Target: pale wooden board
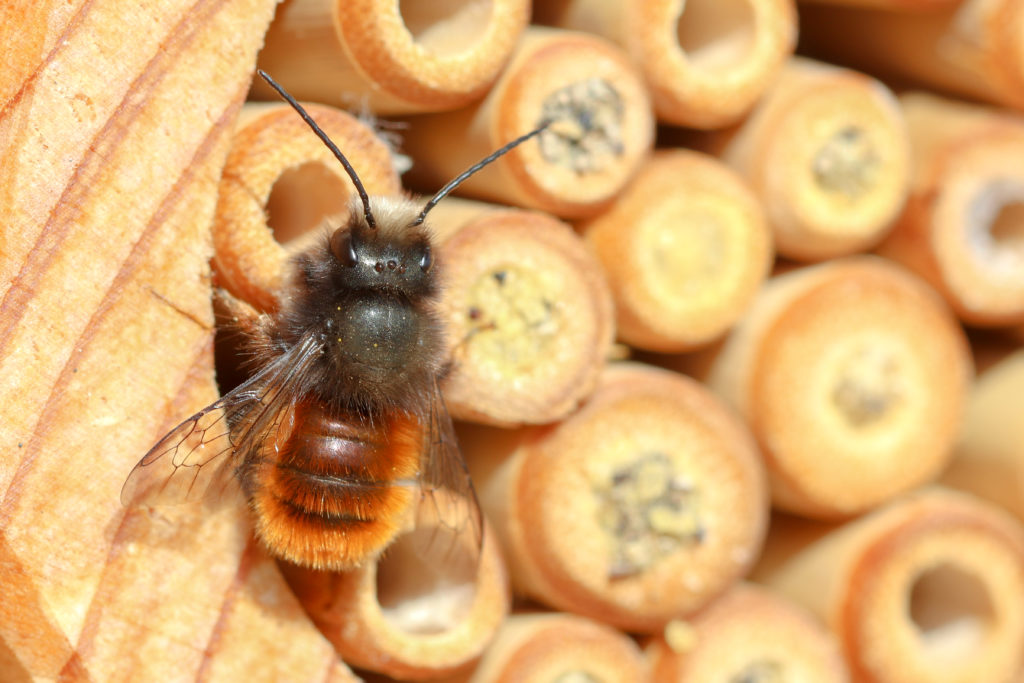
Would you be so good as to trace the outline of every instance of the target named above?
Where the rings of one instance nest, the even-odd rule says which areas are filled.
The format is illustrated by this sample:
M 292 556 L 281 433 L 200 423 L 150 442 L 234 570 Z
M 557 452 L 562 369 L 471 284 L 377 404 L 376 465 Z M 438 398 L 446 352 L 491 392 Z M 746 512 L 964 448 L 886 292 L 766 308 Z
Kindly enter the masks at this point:
M 119 490 L 132 466 L 166 429 L 217 397 L 212 364 L 213 317 L 210 302 L 210 227 L 218 182 L 232 132 L 275 3 L 271 0 L 163 0 L 142 4 L 100 0 L 35 3 L 19 0 L 0 10 L 0 131 L 0 680 L 90 680 L 336 680 L 350 675 L 289 593 L 276 568 L 248 538 L 244 515 L 232 508 L 208 518 L 197 506 L 126 512 L 119 502 Z

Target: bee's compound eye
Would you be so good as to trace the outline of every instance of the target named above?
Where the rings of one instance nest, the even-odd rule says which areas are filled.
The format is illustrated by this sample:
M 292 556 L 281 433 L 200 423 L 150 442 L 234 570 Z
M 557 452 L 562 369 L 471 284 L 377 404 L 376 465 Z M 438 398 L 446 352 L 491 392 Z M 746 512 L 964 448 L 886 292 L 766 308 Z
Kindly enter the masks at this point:
M 354 267 L 358 262 L 353 236 L 350 230 L 342 229 L 338 229 L 333 234 L 330 241 L 330 249 L 339 262 L 348 267 Z
M 419 264 L 423 272 L 428 272 L 432 265 L 432 253 L 429 245 L 425 245 L 419 263 Z

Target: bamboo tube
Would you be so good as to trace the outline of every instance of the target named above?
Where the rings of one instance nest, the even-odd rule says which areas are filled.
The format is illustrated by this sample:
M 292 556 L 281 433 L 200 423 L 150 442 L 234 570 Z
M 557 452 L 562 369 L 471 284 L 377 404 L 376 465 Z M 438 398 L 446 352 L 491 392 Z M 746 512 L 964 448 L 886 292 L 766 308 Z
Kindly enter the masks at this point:
M 825 5 L 830 5 L 865 7 L 869 7 L 881 10 L 906 12 L 913 11 L 931 11 L 956 4 L 963 0 L 799 0 L 801 4 L 819 3 Z
M 228 151 L 232 125 L 248 87 L 256 52 L 273 12 L 273 1 L 249 0 L 227 3 L 176 2 L 136 4 L 96 0 L 86 3 L 7 3 L 0 11 L 5 53 L 0 108 L 0 385 L 0 680 L 151 681 L 231 677 L 240 662 L 259 659 L 258 671 L 270 679 L 315 671 L 343 678 L 344 666 L 290 599 L 285 584 L 248 555 L 237 513 L 207 517 L 195 506 L 125 513 L 117 495 L 131 467 L 174 422 L 214 400 L 209 229 L 220 171 Z M 269 639 L 284 634 L 295 649 L 265 649 Z M 281 608 L 279 613 L 248 608 L 256 598 Z M 274 624 L 276 614 L 287 615 L 289 624 Z
M 804 59 L 792 58 L 748 118 L 720 144 L 719 154 L 748 180 L 764 205 L 774 233 L 777 251 L 783 256 L 804 261 L 816 261 L 867 250 L 884 238 L 905 202 L 909 184 L 909 147 L 906 128 L 896 99 L 883 84 L 864 75 Z
M 871 7 L 879 9 L 898 11 L 931 11 L 961 2 L 963 0 L 800 0 L 801 4 L 819 3 L 823 5 L 848 5 L 852 7 Z
M 529 19 L 529 0 L 454 0 L 447 2 L 396 2 L 392 0 L 294 0 L 281 4 L 259 57 L 260 66 L 299 98 L 346 108 L 366 108 L 378 114 L 417 113 L 451 110 L 466 105 L 482 97 L 504 67 Z M 253 94 L 263 99 L 276 99 L 276 95 L 263 83 L 254 83 Z
M 449 195 L 436 205 L 430 212 L 426 221 L 430 226 L 432 234 L 436 243 L 443 243 L 461 230 L 465 226 L 488 214 L 496 211 L 509 210 L 509 207 L 486 202 L 462 198 Z M 430 198 L 415 197 L 414 201 L 425 204 Z
M 1000 326 L 1024 323 L 1024 170 L 1018 160 L 1024 155 L 1024 121 L 986 109 L 945 100 L 926 94 L 906 94 L 900 99 L 910 132 L 913 156 L 911 196 L 901 218 L 879 252 L 910 267 L 940 291 L 965 323 L 982 326 Z
M 938 683 L 1016 680 L 1021 672 L 1024 634 L 1024 527 L 1000 509 L 966 495 L 936 488 L 911 494 L 853 522 L 823 532 L 798 519 L 774 520 L 762 563 L 754 577 L 806 607 L 823 619 L 839 638 L 855 680 L 908 683 Z
M 712 363 L 708 383 L 734 405 L 748 421 L 763 450 L 775 506 L 804 515 L 824 519 L 856 514 L 936 477 L 949 462 L 972 372 L 965 336 L 950 312 L 930 288 L 898 267 L 875 257 L 853 257 L 799 270 L 772 278 L 757 298 L 749 316 L 736 328 Z
M 452 366 L 444 385 L 446 403 L 454 417 L 496 425 L 552 422 L 568 415 L 593 388 L 612 344 L 614 334 L 611 296 L 599 263 L 569 226 L 543 214 L 521 210 L 480 207 L 483 213 L 463 224 L 442 246 L 444 287 L 439 308 L 452 348 Z M 452 225 L 442 212 L 430 222 Z
M 1020 418 L 1019 398 L 1024 390 L 1024 351 L 1018 350 L 981 374 L 973 389 L 951 467 L 943 474 L 943 483 L 967 491 L 998 504 L 1024 520 L 1024 422 Z
M 845 64 L 921 86 L 1019 108 L 1024 107 L 1024 46 L 1019 38 L 1024 30 L 1024 6 L 1015 0 L 962 0 L 928 12 L 896 12 L 883 8 L 874 9 L 837 7 L 809 4 L 801 6 L 801 50 L 823 59 Z
M 506 620 L 471 676 L 465 679 L 469 683 L 494 683 L 508 681 L 612 681 L 619 683 L 640 683 L 648 680 L 645 661 L 637 645 L 627 636 L 605 625 L 574 615 L 554 613 L 522 613 L 513 615 Z
M 704 346 L 721 335 L 743 314 L 769 270 L 772 259 L 772 239 L 760 204 L 739 176 L 710 157 L 686 150 L 666 150 L 656 153 L 608 211 L 580 226 L 586 240 L 593 246 L 608 275 L 615 303 L 616 326 L 620 340 L 645 350 L 677 352 Z
M 703 129 L 719 128 L 736 122 L 746 114 L 773 79 L 784 61 L 793 51 L 796 41 L 796 14 L 791 0 L 651 0 L 644 2 L 616 2 L 609 0 L 556 0 L 537 4 L 534 21 L 590 32 L 607 37 L 623 47 L 642 71 L 652 95 L 658 119 L 665 123 Z
M 411 172 L 416 185 L 438 187 L 497 148 L 547 122 L 553 123 L 533 141 L 519 146 L 462 184 L 459 191 L 467 196 L 547 211 L 569 219 L 598 213 L 632 177 L 653 144 L 653 122 L 648 96 L 641 78 L 619 48 L 595 36 L 533 26 L 526 31 L 508 67 L 481 103 L 457 112 L 412 118 L 405 136 L 405 148 L 416 160 Z
M 506 571 L 490 526 L 485 529 L 478 565 L 469 558 L 475 555 L 466 544 L 469 535 L 460 536 L 453 544 L 443 541 L 423 549 L 422 541 L 438 530 L 428 522 L 398 538 L 382 557 L 348 573 L 317 572 L 292 565 L 281 565 L 287 580 L 310 616 L 343 659 L 355 666 L 402 679 L 417 680 L 455 674 L 468 668 L 481 654 L 508 615 L 510 604 Z
M 578 412 L 556 426 L 509 432 L 466 427 L 459 433 L 483 504 L 507 553 L 514 589 L 546 604 L 631 631 L 652 632 L 706 604 L 746 572 L 756 558 L 766 522 L 767 502 L 758 453 L 744 425 L 703 387 L 680 375 L 634 363 L 608 366 L 598 387 Z
M 325 218 L 346 212 L 348 199 L 356 196 L 352 181 L 327 147 L 313 133 L 300 117 L 286 104 L 248 105 L 234 137 L 221 181 L 213 229 L 215 253 L 214 264 L 219 284 L 262 311 L 277 309 L 276 295 L 288 277 L 287 265 L 294 252 L 304 244 L 303 235 L 318 235 Z M 394 195 L 401 191 L 400 181 L 392 165 L 389 147 L 372 130 L 344 111 L 313 104 L 304 106 L 350 161 L 370 195 Z
M 763 588 L 747 583 L 739 583 L 687 621 L 671 621 L 662 634 L 648 641 L 646 652 L 652 664 L 652 680 L 656 683 L 711 681 L 813 681 L 819 683 L 844 683 L 849 680 L 849 673 L 837 643 L 831 633 L 815 618 L 793 603 Z

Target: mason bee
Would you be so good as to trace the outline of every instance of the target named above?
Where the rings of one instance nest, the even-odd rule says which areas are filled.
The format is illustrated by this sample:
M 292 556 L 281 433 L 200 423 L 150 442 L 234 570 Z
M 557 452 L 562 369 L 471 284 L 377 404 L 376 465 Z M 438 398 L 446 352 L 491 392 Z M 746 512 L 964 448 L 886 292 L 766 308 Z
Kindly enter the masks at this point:
M 455 534 L 470 534 L 477 553 L 482 539 L 482 517 L 438 385 L 446 370 L 446 346 L 436 308 L 440 269 L 425 218 L 430 209 L 467 177 L 517 145 L 542 132 L 543 126 L 499 149 L 442 188 L 422 209 L 409 199 L 369 198 L 353 167 L 302 107 L 263 71 L 258 72 L 292 106 L 336 156 L 358 190 L 346 221 L 318 243 L 293 259 L 291 283 L 275 313 L 240 318 L 254 357 L 254 375 L 170 431 L 134 466 L 120 495 L 125 506 L 171 503 L 220 497 L 237 483 L 251 511 L 256 534 L 272 554 L 296 564 L 323 570 L 345 570 L 375 557 L 399 535 L 410 510 Z

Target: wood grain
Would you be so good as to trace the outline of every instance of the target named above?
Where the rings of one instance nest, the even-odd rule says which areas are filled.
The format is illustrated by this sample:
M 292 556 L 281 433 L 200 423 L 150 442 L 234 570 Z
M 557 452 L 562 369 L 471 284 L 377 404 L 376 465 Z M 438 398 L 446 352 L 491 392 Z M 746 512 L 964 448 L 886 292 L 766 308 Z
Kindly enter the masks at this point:
M 103 0 L 15 4 L 2 9 L 4 72 L 0 84 L 0 413 L 0 680 L 226 680 L 254 672 L 243 663 L 267 652 L 255 678 L 315 680 L 349 675 L 289 594 L 275 567 L 250 546 L 237 509 L 206 518 L 198 508 L 124 511 L 117 496 L 130 467 L 168 427 L 214 399 L 209 227 L 231 129 L 248 87 L 256 54 L 274 9 L 272 0 L 164 0 L 137 6 Z M 283 630 L 293 649 L 279 651 Z M 276 609 L 251 609 L 254 601 Z

